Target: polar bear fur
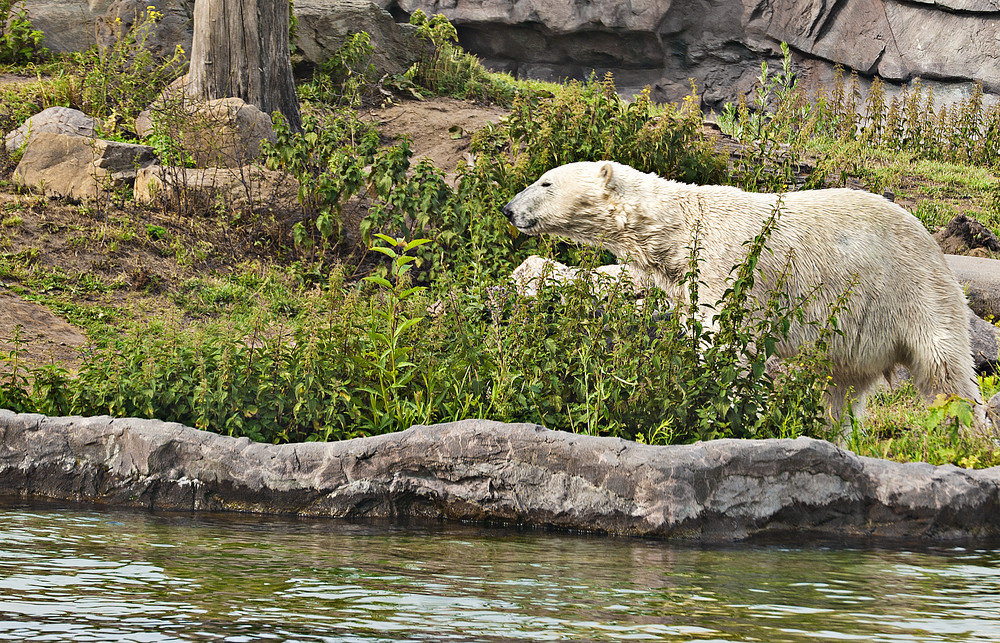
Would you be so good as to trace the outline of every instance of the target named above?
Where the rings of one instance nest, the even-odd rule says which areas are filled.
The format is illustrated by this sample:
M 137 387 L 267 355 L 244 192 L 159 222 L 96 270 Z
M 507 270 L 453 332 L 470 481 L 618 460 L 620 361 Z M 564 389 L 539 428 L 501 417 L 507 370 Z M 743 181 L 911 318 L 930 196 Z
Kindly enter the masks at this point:
M 828 351 L 832 366 L 828 403 L 832 419 L 839 420 L 847 396 L 853 396 L 855 413 L 863 414 L 865 395 L 900 363 L 909 369 L 920 392 L 930 400 L 939 393 L 959 395 L 982 405 L 970 350 L 966 301 L 937 244 L 917 219 L 895 203 L 870 193 L 848 189 L 825 189 L 781 194 L 780 218 L 757 265 L 764 275 L 757 278 L 751 297 L 766 302 L 768 284 L 775 284 L 790 261 L 790 274 L 784 287 L 792 299 L 814 293 L 805 308 L 806 321 L 826 322 L 832 303 L 850 289 L 847 305 L 837 316 L 842 335 L 833 337 Z M 681 296 L 687 293 L 680 285 L 689 268 L 691 248 L 696 229 L 701 248 L 699 270 L 701 302 L 714 303 L 722 298 L 733 268 L 746 256 L 745 242 L 756 237 L 780 200 L 777 194 L 748 193 L 734 187 L 687 185 L 612 162 L 580 162 L 553 168 L 517 195 L 502 210 L 514 226 L 526 234 L 548 233 L 607 248 L 660 288 Z M 779 354 L 789 358 L 801 346 L 818 338 L 816 325 L 793 324 L 787 339 L 777 346 Z

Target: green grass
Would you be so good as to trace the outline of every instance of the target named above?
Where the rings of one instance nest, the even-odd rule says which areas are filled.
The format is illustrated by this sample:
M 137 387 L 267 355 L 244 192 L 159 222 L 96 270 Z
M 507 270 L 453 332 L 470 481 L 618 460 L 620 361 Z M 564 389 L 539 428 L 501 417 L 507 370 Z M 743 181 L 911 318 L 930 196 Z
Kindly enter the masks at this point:
M 933 405 L 929 407 L 919 396 L 910 382 L 905 382 L 897 390 L 878 393 L 869 397 L 867 416 L 861 429 L 848 440 L 847 446 L 857 454 L 903 462 L 926 462 L 937 465 L 950 464 L 968 468 L 982 468 L 1000 465 L 1000 445 L 993 436 L 984 434 L 963 425 L 952 417 L 941 417 Z M 994 382 L 990 378 L 983 383 L 984 396 L 987 400 Z

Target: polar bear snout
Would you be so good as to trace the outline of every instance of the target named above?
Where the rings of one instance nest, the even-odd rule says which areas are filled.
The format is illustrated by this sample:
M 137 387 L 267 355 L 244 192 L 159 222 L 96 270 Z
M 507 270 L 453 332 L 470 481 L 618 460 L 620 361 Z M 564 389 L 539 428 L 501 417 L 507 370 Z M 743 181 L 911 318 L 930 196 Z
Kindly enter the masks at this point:
M 538 219 L 532 216 L 516 205 L 519 195 L 517 195 L 503 207 L 502 212 L 511 224 L 519 230 L 523 232 L 528 232 L 538 224 Z

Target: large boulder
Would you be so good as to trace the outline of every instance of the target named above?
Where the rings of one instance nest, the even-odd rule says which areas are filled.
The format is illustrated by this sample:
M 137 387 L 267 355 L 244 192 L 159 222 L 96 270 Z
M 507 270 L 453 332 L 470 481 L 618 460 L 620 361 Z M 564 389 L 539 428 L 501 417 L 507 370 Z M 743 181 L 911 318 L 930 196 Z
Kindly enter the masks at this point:
M 986 319 L 1000 319 L 1000 261 L 987 258 L 946 254 L 945 257 L 955 277 L 966 290 L 970 307 L 977 315 Z
M 107 6 L 103 18 L 97 23 L 96 38 L 98 47 L 102 49 L 112 46 L 128 32 L 138 20 L 142 20 L 152 7 L 161 16 L 145 36 L 145 43 L 151 52 L 160 57 L 167 57 L 173 54 L 177 46 L 190 53 L 193 34 L 193 0 L 111 0 Z
M 107 8 L 108 0 L 26 0 L 25 6 L 33 26 L 42 31 L 45 37 L 43 45 L 52 51 L 59 53 L 83 51 L 95 45 L 97 24 Z
M 173 211 L 204 210 L 218 205 L 221 201 L 228 206 L 238 209 L 265 209 L 283 211 L 296 208 L 298 204 L 298 184 L 294 179 L 283 173 L 271 171 L 255 166 L 244 166 L 236 168 L 189 168 L 167 167 L 153 164 L 137 171 L 133 193 L 136 200 L 143 203 L 161 203 Z
M 793 534 L 826 538 L 889 537 L 936 542 L 1000 537 L 1000 468 L 970 470 L 925 464 L 904 464 L 858 456 L 820 440 L 721 440 L 667 448 L 548 430 L 540 426 L 474 420 L 431 426 L 417 426 L 403 432 L 331 443 L 262 444 L 153 420 L 96 418 L 51 418 L 0 410 L 0 495 L 89 502 L 163 510 L 253 512 L 355 518 L 421 518 L 493 522 L 649 537 L 667 537 L 706 541 L 728 541 Z
M 190 54 L 193 35 L 193 0 L 58 0 L 28 0 L 29 13 L 34 24 L 46 34 L 45 45 L 54 51 L 83 51 L 96 43 L 101 49 L 110 46 L 151 6 L 163 16 L 149 35 L 147 43 L 154 52 L 164 56 L 172 54 L 178 45 Z M 319 64 L 330 58 L 343 43 L 348 35 L 362 31 L 369 33 L 374 51 L 373 62 L 380 73 L 401 73 L 420 57 L 421 44 L 414 36 L 415 29 L 406 24 L 397 24 L 389 13 L 368 0 L 296 0 L 293 6 L 297 24 L 295 44 L 298 59 L 310 64 Z
M 41 189 L 47 194 L 79 200 L 94 199 L 111 191 L 129 186 L 134 182 L 137 170 L 155 161 L 155 154 L 152 147 L 56 133 L 42 133 L 32 138 L 25 149 L 24 154 L 14 173 L 14 181 L 20 185 Z
M 554 260 L 535 255 L 531 255 L 512 271 L 511 279 L 518 293 L 527 296 L 536 296 L 539 288 L 543 283 L 563 284 L 584 278 L 589 279 L 596 291 L 603 292 L 614 288 L 623 283 L 633 294 L 640 292 L 643 286 L 633 282 L 625 265 L 607 265 L 588 270 L 571 267 Z
M 987 373 L 991 374 L 997 371 L 998 358 L 1000 358 L 1000 330 L 995 325 L 980 318 L 970 308 L 969 313 L 970 346 L 976 370 L 980 374 Z
M 957 254 L 989 257 L 993 253 L 1000 253 L 1000 239 L 988 228 L 979 221 L 964 214 L 959 214 L 951 221 L 932 235 L 946 254 Z
M 198 167 L 240 168 L 260 156 L 260 144 L 264 141 L 275 142 L 275 136 L 271 118 L 257 107 L 233 96 L 209 101 L 195 101 L 183 95 L 183 77 L 170 87 L 150 108 L 139 115 L 136 122 L 136 132 L 142 137 L 154 133 L 157 121 L 162 124 L 163 129 L 178 146 L 178 150 L 188 157 Z
M 95 131 L 100 124 L 98 120 L 91 117 L 78 110 L 65 107 L 56 106 L 48 108 L 29 118 L 22 125 L 8 133 L 4 140 L 4 144 L 8 152 L 12 152 L 27 143 L 29 139 L 41 133 L 57 133 L 91 138 L 95 136 Z
M 330 58 L 342 45 L 349 35 L 363 31 L 369 33 L 373 52 L 373 62 L 379 74 L 403 72 L 413 63 L 420 59 L 421 43 L 414 37 L 415 30 L 408 25 L 397 24 L 391 15 L 368 0 L 294 0 L 294 12 L 298 21 L 295 44 L 303 58 L 310 63 L 318 64 Z

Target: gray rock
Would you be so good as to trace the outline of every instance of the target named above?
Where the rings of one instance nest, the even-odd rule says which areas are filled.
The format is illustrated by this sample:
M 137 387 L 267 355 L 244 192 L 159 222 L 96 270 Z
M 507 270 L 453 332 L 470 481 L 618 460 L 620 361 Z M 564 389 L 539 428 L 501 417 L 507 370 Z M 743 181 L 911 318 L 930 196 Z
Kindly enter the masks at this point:
M 38 0 L 26 0 L 26 7 L 33 26 L 44 33 L 45 38 L 42 44 L 50 50 L 58 53 L 83 51 L 95 45 L 97 24 L 106 8 L 106 3 L 100 0 Z
M 218 206 L 220 200 L 233 207 L 287 211 L 298 209 L 298 182 L 286 174 L 251 166 L 232 168 L 187 168 L 167 167 L 154 164 L 137 170 L 133 192 L 135 200 L 142 203 L 159 203 L 174 211 L 201 211 Z
M 194 100 L 183 95 L 185 76 L 174 81 L 150 108 L 140 113 L 136 120 L 136 131 L 141 137 L 154 133 L 154 120 L 160 120 L 171 139 L 178 143 L 178 148 L 188 155 L 198 168 L 219 167 L 237 169 L 259 157 L 261 141 L 276 141 L 271 118 L 257 107 L 233 96 L 209 101 Z
M 0 411 L 0 494 L 166 510 L 256 512 L 356 518 L 407 517 L 496 522 L 627 535 L 665 537 L 707 541 L 731 541 L 800 531 L 828 537 L 887 537 L 942 541 L 1000 535 L 1000 468 L 979 471 L 924 464 L 903 464 L 857 456 L 829 443 L 812 439 L 747 441 L 725 440 L 684 446 L 656 447 L 612 439 L 553 432 L 536 425 L 473 420 L 433 426 L 418 426 L 399 433 L 334 443 L 261 444 L 152 420 L 93 418 L 53 418 Z
M 109 191 L 131 185 L 138 169 L 152 163 L 156 157 L 151 147 L 56 133 L 42 133 L 31 138 L 14 173 L 14 181 L 20 185 L 39 188 L 47 194 L 81 200 L 95 199 Z
M 185 151 L 193 156 L 196 164 L 203 167 L 239 167 L 260 156 L 260 145 L 262 141 L 275 142 L 275 136 L 270 115 L 264 113 L 255 106 L 233 96 L 196 104 L 192 111 L 192 118 L 186 123 L 193 128 L 181 132 L 179 139 Z
M 462 44 L 492 67 L 545 80 L 586 77 L 592 72 L 614 71 L 619 89 L 631 94 L 649 83 L 656 99 L 676 99 L 678 84 L 687 86 L 689 78 L 695 78 L 704 101 L 713 108 L 723 101 L 733 101 L 750 89 L 763 60 L 778 63 L 778 43 L 785 40 L 794 49 L 801 86 L 809 87 L 831 80 L 835 64 L 901 83 L 918 76 L 927 81 L 939 81 L 934 96 L 953 100 L 966 95 L 975 81 L 995 96 L 1000 90 L 1000 63 L 995 55 L 1000 29 L 1000 6 L 992 0 L 926 0 L 910 3 L 888 0 L 856 0 L 852 2 L 777 0 L 745 0 L 735 3 L 697 3 L 666 0 L 626 4 L 601 0 L 585 3 L 553 3 L 542 0 L 477 0 L 443 3 L 432 0 L 399 0 L 398 6 L 406 12 L 444 13 L 458 27 Z
M 626 281 L 631 292 L 639 292 L 643 287 L 639 284 L 634 284 L 625 265 L 608 265 L 598 267 L 591 271 L 574 268 L 548 258 L 533 255 L 524 260 L 511 274 L 511 279 L 519 293 L 529 296 L 536 296 L 540 282 L 550 281 L 557 284 L 566 283 L 581 278 L 589 278 L 597 290 L 603 290 Z
M 936 231 L 933 235 L 938 244 L 946 254 L 958 254 L 978 256 L 987 256 L 991 253 L 1000 253 L 1000 241 L 995 234 L 979 221 L 964 214 L 959 214 L 945 226 Z
M 113 0 L 106 4 L 105 15 L 97 22 L 96 39 L 98 47 L 102 49 L 112 46 L 130 30 L 137 20 L 143 17 L 150 6 L 163 15 L 146 36 L 145 44 L 151 52 L 160 57 L 168 57 L 173 55 L 178 44 L 186 52 L 190 53 L 193 34 L 193 0 Z
M 40 133 L 57 133 L 92 138 L 95 134 L 95 130 L 100 122 L 78 110 L 57 106 L 48 108 L 31 117 L 16 129 L 8 133 L 4 140 L 7 151 L 11 152 L 21 147 L 32 137 Z
M 970 346 L 976 369 L 978 373 L 995 372 L 997 368 L 998 356 L 1000 352 L 1000 330 L 994 325 L 980 318 L 970 308 L 969 312 L 970 332 Z
M 349 35 L 363 31 L 369 34 L 374 52 L 372 61 L 380 75 L 386 73 L 394 74 L 403 72 L 420 59 L 423 44 L 415 38 L 414 29 L 409 25 L 397 24 L 389 13 L 367 0 L 295 0 L 293 7 L 298 22 L 295 43 L 302 55 L 307 61 L 318 64 L 327 60 L 339 49 Z
M 996 319 L 1000 318 L 1000 261 L 987 258 L 945 254 L 945 258 L 955 277 L 966 290 L 970 307 L 979 317 Z

